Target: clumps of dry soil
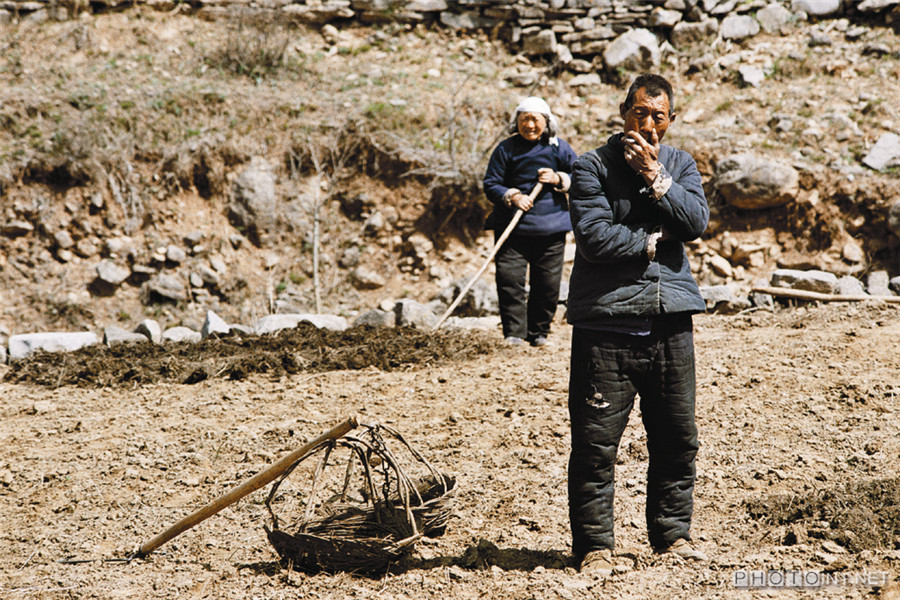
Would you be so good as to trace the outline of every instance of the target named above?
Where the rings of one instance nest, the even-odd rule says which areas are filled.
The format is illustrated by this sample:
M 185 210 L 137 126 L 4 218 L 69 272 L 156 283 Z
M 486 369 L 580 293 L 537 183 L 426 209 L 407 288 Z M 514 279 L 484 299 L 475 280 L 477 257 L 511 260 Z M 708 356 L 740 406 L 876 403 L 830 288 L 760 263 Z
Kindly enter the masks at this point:
M 789 529 L 784 541 L 789 544 L 800 543 L 809 537 L 832 540 L 854 552 L 870 549 L 900 548 L 900 477 L 860 482 L 851 482 L 839 487 L 814 491 L 805 495 L 775 495 L 747 502 L 746 506 L 751 517 L 776 525 L 787 525 Z
M 163 382 L 193 384 L 211 378 L 240 380 L 256 373 L 263 373 L 276 378 L 301 372 L 319 372 L 344 369 L 357 370 L 373 367 L 383 371 L 432 366 L 448 361 L 463 360 L 490 353 L 497 346 L 494 337 L 479 331 L 452 331 L 428 332 L 410 328 L 379 329 L 360 327 L 341 332 L 319 329 L 308 323 L 301 323 L 296 328 L 262 336 L 236 336 L 205 340 L 199 343 L 125 344 L 111 348 L 97 345 L 66 353 L 37 353 L 26 359 L 14 362 L 2 381 L 12 383 L 28 383 L 52 387 L 75 385 L 84 387 L 129 386 Z

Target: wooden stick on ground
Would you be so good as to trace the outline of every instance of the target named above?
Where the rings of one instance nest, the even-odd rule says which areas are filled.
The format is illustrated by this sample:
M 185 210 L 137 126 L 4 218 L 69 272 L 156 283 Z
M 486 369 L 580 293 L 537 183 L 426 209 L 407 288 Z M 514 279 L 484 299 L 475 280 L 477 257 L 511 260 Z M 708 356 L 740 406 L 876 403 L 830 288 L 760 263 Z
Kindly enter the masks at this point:
M 845 295 L 830 294 L 801 290 L 773 287 L 753 287 L 752 292 L 793 299 L 826 302 L 857 302 L 866 301 L 896 303 L 900 303 L 900 296 Z
M 142 545 L 131 558 L 143 558 L 168 541 L 239 500 L 239 499 L 273 481 L 295 463 L 323 442 L 341 437 L 357 427 L 360 422 L 355 414 L 300 448 L 286 455 L 266 469 L 258 473 L 250 479 L 182 519 L 165 531 Z
M 461 301 L 465 295 L 485 271 L 524 213 L 522 209 L 517 209 L 512 219 L 507 227 L 498 239 L 482 267 L 475 274 L 464 287 L 433 328 L 433 330 L 437 330 L 452 313 Z M 539 181 L 528 196 L 533 202 L 542 189 L 542 185 Z

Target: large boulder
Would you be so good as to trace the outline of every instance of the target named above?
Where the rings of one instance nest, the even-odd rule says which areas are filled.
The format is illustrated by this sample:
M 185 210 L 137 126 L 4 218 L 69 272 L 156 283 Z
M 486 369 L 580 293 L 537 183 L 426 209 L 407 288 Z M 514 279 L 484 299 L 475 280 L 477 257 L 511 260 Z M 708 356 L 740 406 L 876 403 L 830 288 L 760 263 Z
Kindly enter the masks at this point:
M 635 71 L 647 70 L 656 68 L 660 65 L 661 51 L 656 35 L 646 29 L 639 28 L 627 31 L 615 39 L 608 45 L 603 54 L 604 62 L 607 68 L 612 71 L 622 68 Z
M 257 245 L 262 245 L 266 232 L 274 224 L 277 205 L 274 170 L 271 164 L 261 157 L 254 157 L 247 168 L 235 178 L 228 204 L 228 215 L 233 224 L 240 229 Z
M 790 165 L 749 154 L 735 154 L 727 157 L 718 164 L 716 170 L 715 187 L 727 203 L 737 208 L 750 210 L 774 207 L 786 204 L 796 199 L 799 189 L 799 173 Z

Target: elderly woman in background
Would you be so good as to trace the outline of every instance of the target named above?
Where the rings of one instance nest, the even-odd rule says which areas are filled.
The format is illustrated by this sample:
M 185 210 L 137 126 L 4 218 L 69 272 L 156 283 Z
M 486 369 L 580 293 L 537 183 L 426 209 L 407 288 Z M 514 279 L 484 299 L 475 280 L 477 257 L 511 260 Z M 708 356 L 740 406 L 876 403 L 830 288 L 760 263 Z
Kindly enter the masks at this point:
M 484 191 L 495 207 L 484 228 L 494 230 L 496 241 L 508 225 L 518 209 L 525 213 L 496 255 L 496 279 L 503 332 L 506 341 L 513 345 L 523 344 L 526 340 L 533 346 L 545 346 L 558 301 L 564 254 L 566 233 L 572 230 L 567 208 L 566 194 L 570 184 L 569 176 L 577 156 L 568 143 L 557 137 L 558 124 L 547 103 L 539 97 L 529 97 L 520 103 L 509 126 L 511 136 L 499 143 L 492 154 L 484 178 Z M 543 188 L 533 202 L 528 195 L 539 181 Z M 529 270 L 530 293 L 526 294 L 526 270 Z

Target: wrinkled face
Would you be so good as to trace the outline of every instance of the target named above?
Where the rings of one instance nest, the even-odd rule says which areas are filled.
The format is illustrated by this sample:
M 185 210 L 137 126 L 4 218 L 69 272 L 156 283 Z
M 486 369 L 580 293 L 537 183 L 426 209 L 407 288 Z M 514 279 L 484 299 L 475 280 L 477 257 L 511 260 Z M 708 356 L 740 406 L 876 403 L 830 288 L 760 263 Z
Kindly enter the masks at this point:
M 620 107 L 620 113 L 624 121 L 624 130 L 625 134 L 638 133 L 649 143 L 652 137 L 651 132 L 655 130 L 659 141 L 661 141 L 669 126 L 675 120 L 675 114 L 670 115 L 669 99 L 666 93 L 660 93 L 657 97 L 649 96 L 643 87 L 636 91 L 632 106 L 626 110 L 623 103 Z
M 524 138 L 529 141 L 535 141 L 540 138 L 547 126 L 546 118 L 541 113 L 527 112 L 523 112 L 518 114 L 517 120 L 518 132 Z

